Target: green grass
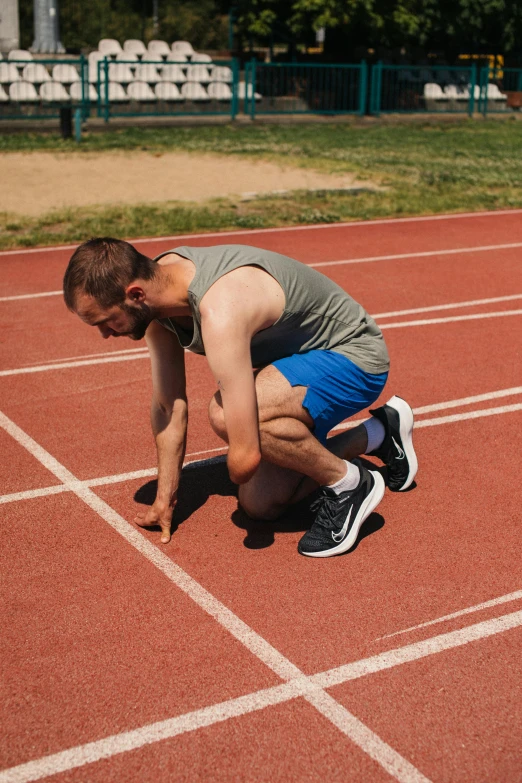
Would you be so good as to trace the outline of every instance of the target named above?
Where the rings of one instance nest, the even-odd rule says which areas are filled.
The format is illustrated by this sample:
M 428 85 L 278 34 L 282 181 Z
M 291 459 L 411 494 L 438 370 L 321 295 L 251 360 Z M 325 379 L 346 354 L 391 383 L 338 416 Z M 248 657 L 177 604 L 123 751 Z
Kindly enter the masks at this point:
M 162 204 L 72 209 L 51 213 L 39 218 L 23 218 L 10 214 L 0 214 L 0 249 L 80 241 L 90 236 L 107 234 L 128 238 L 132 237 L 190 232 L 289 225 L 447 212 L 522 207 L 522 122 L 492 119 L 484 122 L 465 120 L 453 124 L 395 125 L 285 125 L 221 126 L 193 128 L 131 129 L 85 134 L 80 145 L 51 134 L 7 134 L 0 138 L 0 151 L 98 152 L 124 150 L 213 152 L 282 162 L 332 173 L 350 173 L 384 186 L 382 190 L 351 193 L 340 191 L 296 192 L 289 195 L 267 196 L 243 202 L 230 199 L 212 200 L 203 205 L 172 202 Z

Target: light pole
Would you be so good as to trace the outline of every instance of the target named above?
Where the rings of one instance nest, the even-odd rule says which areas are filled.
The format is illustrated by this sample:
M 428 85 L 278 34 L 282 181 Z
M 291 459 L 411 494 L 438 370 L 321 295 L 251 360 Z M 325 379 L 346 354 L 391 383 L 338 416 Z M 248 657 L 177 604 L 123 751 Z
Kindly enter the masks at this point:
M 64 53 L 65 49 L 61 43 L 59 37 L 58 0 L 34 0 L 34 28 L 35 36 L 33 44 L 31 48 L 33 52 L 40 53 Z

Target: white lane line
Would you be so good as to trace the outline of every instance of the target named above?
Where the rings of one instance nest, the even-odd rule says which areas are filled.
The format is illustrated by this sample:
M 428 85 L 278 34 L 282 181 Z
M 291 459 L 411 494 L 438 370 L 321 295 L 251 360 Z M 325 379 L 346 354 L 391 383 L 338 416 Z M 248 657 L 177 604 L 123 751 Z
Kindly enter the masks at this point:
M 105 358 L 122 355 L 143 354 L 148 355 L 148 351 L 147 347 L 140 347 L 142 348 L 128 349 L 123 349 L 112 351 L 105 351 L 96 353 L 65 357 L 61 357 L 38 362 L 28 363 L 21 366 L 24 368 L 30 368 L 36 366 L 52 364 L 58 362 L 63 362 L 74 361 L 93 358 Z
M 438 624 L 463 616 L 510 602 L 522 599 L 522 589 L 514 592 L 474 605 L 417 625 L 382 636 L 374 641 L 378 641 L 404 634 L 427 627 Z
M 37 293 L 17 295 L 10 296 L 0 297 L 0 302 L 4 302 L 20 300 L 62 295 L 62 289 L 57 291 L 52 291 Z
M 415 421 L 414 426 L 415 429 L 457 422 L 466 420 L 503 414 L 517 411 L 522 409 L 522 403 L 514 404 L 483 409 L 440 417 L 436 417 Z M 331 430 L 332 432 L 354 428 L 360 424 L 366 419 L 360 418 L 361 419 L 352 420 L 339 424 Z M 434 411 L 436 406 L 430 406 Z
M 283 680 L 299 679 L 304 682 L 306 678 L 300 669 L 178 566 L 90 489 L 86 487 L 68 470 L 4 414 L 0 411 L 0 426 L 71 490 L 79 498 L 96 513 L 200 607 L 212 617 L 248 650 Z M 367 752 L 371 751 L 371 756 L 401 783 L 430 783 L 409 762 L 362 724 L 340 704 L 334 723 L 355 744 Z M 302 696 L 310 703 L 328 720 L 332 720 L 332 710 L 331 699 L 318 688 L 308 686 Z M 366 733 L 360 745 L 364 728 Z
M 441 403 L 428 405 L 417 407 L 413 409 L 414 414 L 418 415 L 461 406 L 500 398 L 508 396 L 514 396 L 522 394 L 522 386 L 519 386 L 495 391 L 448 401 Z
M 244 230 L 174 235 L 159 237 L 144 237 L 127 240 L 133 244 L 175 241 L 182 239 L 204 239 L 214 237 L 240 236 L 273 233 L 287 233 L 306 230 L 329 230 L 340 228 L 372 227 L 376 225 L 401 224 L 475 218 L 484 218 L 522 214 L 522 209 L 506 209 L 508 210 L 468 212 L 395 218 L 389 218 L 322 224 Z M 79 244 L 64 245 L 41 247 L 37 248 L 0 251 L 0 257 L 4 256 L 33 254 L 57 251 L 74 250 Z
M 400 260 L 412 258 L 423 258 L 441 255 L 449 255 L 462 253 L 483 252 L 501 249 L 509 249 L 522 247 L 522 243 L 505 244 L 448 249 L 444 250 L 415 252 L 403 254 L 385 255 L 311 263 L 303 262 L 305 266 L 316 268 L 394 260 Z M 429 308 L 421 308 L 381 314 L 381 317 L 434 310 L 445 309 L 451 309 L 455 307 L 471 306 L 522 298 L 522 294 L 508 297 L 498 297 L 467 302 L 436 306 Z M 60 290 L 47 292 L 0 297 L 0 302 L 60 295 L 64 292 Z
M 151 468 L 85 480 L 79 480 L 78 483 L 88 488 L 102 486 L 129 481 L 141 478 L 155 477 L 157 474 L 157 468 Z M 70 491 L 68 487 L 63 484 L 46 487 L 7 494 L 0 496 L 0 504 L 2 504 L 52 495 Z M 226 451 L 229 446 L 225 446 L 191 453 L 186 455 L 185 461 L 183 465 L 183 469 L 193 469 L 218 462 L 220 458 L 216 457 L 208 459 L 189 459 L 192 457 Z
M 427 319 L 378 324 L 382 330 L 387 329 L 429 325 L 485 319 L 513 316 L 522 314 L 522 309 L 511 310 L 491 312 L 441 318 Z
M 27 366 L 0 371 L 0 377 L 49 371 L 123 361 L 143 359 L 149 356 L 148 349 L 127 349 L 117 352 L 101 354 L 102 358 L 82 359 L 71 361 L 59 361 L 54 364 L 51 359 L 47 364 Z M 484 319 L 513 316 L 522 314 L 522 308 L 513 310 L 499 311 L 431 319 L 422 319 L 379 324 L 381 329 L 404 328 Z
M 497 415 L 517 411 L 522 408 L 522 404 L 507 405 L 424 420 L 415 422 L 415 428 L 420 428 L 424 426 L 433 426 L 486 416 Z M 522 393 L 522 386 L 513 388 L 442 403 L 413 409 L 414 413 L 430 412 L 494 398 Z M 81 485 L 89 488 L 124 482 L 140 478 L 153 477 L 157 475 L 157 468 L 151 468 L 124 473 L 78 481 Z M 0 504 L 50 495 L 70 490 L 64 485 L 59 485 L 7 494 L 0 497 Z M 183 468 L 200 466 L 215 461 L 215 459 L 192 460 L 188 458 L 202 455 L 227 451 L 228 446 L 224 446 L 187 454 Z M 365 421 L 361 418 L 340 424 L 333 428 L 331 432 L 353 428 Z
M 414 252 L 389 255 L 365 257 L 333 261 L 320 262 L 308 264 L 310 267 L 317 268 L 375 262 L 380 261 L 401 260 L 413 258 L 424 258 L 449 255 L 473 253 L 478 252 L 487 252 L 495 250 L 514 249 L 522 247 L 522 241 L 515 243 L 507 243 L 495 245 L 474 246 L 468 247 L 430 251 Z
M 310 688 L 311 682 L 324 688 L 334 686 L 414 661 L 508 631 L 522 625 L 522 612 L 519 611 L 398 648 L 313 675 L 291 679 L 285 683 L 222 702 L 169 719 L 78 746 L 0 771 L 0 783 L 26 783 L 66 771 L 192 731 L 307 695 L 313 700 L 325 691 L 315 691 Z M 359 736 L 359 743 L 371 756 L 374 747 L 383 741 L 345 709 L 338 711 L 339 704 L 326 694 L 329 700 L 318 705 L 343 732 L 348 722 L 348 731 Z M 379 747 L 378 764 L 385 758 L 393 769 L 391 774 L 398 779 L 426 780 L 415 768 L 402 771 L 401 779 L 396 773 L 394 764 L 401 761 L 394 756 L 387 759 L 389 746 Z M 413 777 L 403 777 L 411 773 Z
M 415 429 L 434 426 L 466 420 L 503 414 L 522 410 L 522 403 L 495 407 L 462 413 L 422 420 L 415 423 Z
M 462 629 L 446 633 L 369 657 L 355 662 L 340 666 L 323 673 L 314 675 L 310 678 L 324 689 L 337 685 L 423 658 L 430 655 L 439 653 L 522 626 L 522 609 L 499 617 L 468 626 Z
M 13 369 L 0 371 L 0 377 L 4 377 L 63 369 L 127 361 L 140 360 L 149 357 L 148 351 L 142 353 L 138 353 L 119 355 L 114 356 L 110 354 L 106 355 L 106 358 L 73 361 L 67 362 L 58 362 L 54 364 L 47 364 Z
M 386 312 L 371 315 L 375 319 L 379 319 L 391 317 L 399 317 L 405 315 L 444 310 L 450 310 L 468 307 L 485 305 L 522 299 L 522 294 L 512 295 L 450 303 L 439 305 Z

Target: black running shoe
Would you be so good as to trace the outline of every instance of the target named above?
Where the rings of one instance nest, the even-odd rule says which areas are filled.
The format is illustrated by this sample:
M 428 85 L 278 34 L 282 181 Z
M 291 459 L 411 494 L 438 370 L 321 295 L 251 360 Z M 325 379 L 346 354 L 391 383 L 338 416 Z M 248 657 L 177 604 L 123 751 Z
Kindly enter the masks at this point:
M 378 505 L 384 495 L 385 489 L 384 481 L 380 473 L 367 470 L 358 461 L 354 460 L 361 473 L 359 484 L 355 489 L 337 494 L 327 486 L 320 487 L 320 496 L 311 507 L 318 514 L 309 531 L 299 540 L 298 549 L 300 554 L 315 557 L 327 557 L 347 552 L 355 543 L 360 529 L 364 521 Z
M 407 489 L 411 484 L 417 472 L 418 464 L 413 444 L 412 436 L 414 419 L 412 410 L 406 401 L 397 396 L 393 396 L 386 404 L 369 412 L 385 426 L 385 437 L 381 446 L 369 453 L 373 456 L 377 456 L 387 466 L 388 480 L 388 485 L 391 491 L 401 491 Z

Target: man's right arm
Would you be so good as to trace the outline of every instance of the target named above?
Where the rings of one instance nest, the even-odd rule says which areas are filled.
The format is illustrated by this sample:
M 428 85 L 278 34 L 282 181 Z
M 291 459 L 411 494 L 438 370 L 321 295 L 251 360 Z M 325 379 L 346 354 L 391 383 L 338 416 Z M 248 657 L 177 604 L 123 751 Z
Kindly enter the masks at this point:
M 184 351 L 175 335 L 153 320 L 147 330 L 146 339 L 150 354 L 153 386 L 153 393 L 151 407 L 151 424 L 156 443 L 158 463 L 158 483 L 156 499 L 152 507 L 145 513 L 138 514 L 135 521 L 142 526 L 160 525 L 162 530 L 161 543 L 167 543 L 170 539 L 170 531 L 172 514 L 177 498 L 177 492 L 185 451 L 188 414 L 185 373 Z

